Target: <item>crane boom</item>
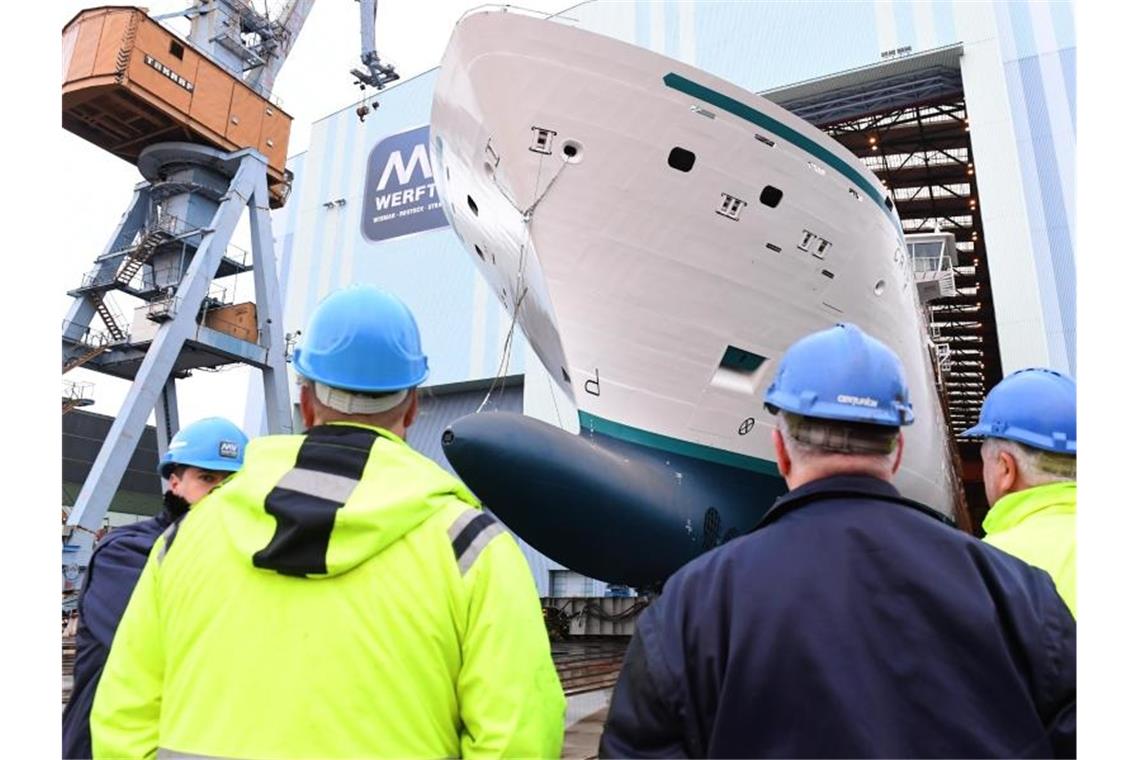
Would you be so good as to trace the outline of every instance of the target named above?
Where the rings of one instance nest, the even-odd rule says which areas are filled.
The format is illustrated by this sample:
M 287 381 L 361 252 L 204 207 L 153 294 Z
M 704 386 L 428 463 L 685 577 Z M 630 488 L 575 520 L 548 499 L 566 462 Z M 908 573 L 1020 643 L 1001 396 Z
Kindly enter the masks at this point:
M 315 0 L 291 0 L 273 24 L 278 42 L 265 64 L 251 70 L 246 76 L 246 83 L 259 91 L 271 92 L 277 76 L 300 32 L 308 15 L 315 5 Z
M 352 73 L 362 89 L 371 86 L 379 90 L 389 83 L 400 78 L 392 64 L 382 62 L 376 50 L 375 29 L 377 10 L 376 0 L 358 0 L 360 6 L 361 60 L 366 70 L 353 69 Z

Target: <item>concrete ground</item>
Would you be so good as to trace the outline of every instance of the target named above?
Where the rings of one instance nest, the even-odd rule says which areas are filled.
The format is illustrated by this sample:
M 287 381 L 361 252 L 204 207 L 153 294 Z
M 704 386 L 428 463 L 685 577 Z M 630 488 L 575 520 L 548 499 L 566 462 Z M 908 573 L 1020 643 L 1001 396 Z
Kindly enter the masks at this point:
M 612 689 L 606 689 L 567 697 L 566 728 L 562 757 L 578 760 L 589 760 L 598 756 L 598 746 L 608 709 Z

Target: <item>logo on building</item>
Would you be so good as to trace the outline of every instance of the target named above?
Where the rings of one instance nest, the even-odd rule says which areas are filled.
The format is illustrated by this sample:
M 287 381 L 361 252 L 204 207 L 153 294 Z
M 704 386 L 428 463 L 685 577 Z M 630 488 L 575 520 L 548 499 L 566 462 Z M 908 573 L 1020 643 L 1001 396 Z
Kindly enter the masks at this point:
M 436 190 L 428 154 L 429 127 L 425 126 L 387 137 L 380 141 L 369 154 L 365 179 L 366 184 L 362 210 L 361 231 L 366 240 L 377 242 L 446 226 L 447 222 Z

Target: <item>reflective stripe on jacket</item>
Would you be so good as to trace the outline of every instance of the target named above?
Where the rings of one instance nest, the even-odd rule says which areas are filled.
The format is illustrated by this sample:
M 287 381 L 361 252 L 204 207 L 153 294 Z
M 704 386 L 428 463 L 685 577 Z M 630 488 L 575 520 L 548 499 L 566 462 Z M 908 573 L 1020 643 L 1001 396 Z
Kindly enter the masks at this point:
M 985 541 L 1049 573 L 1062 597 L 1075 617 L 1077 604 L 1076 571 L 1076 511 L 1077 485 L 1074 480 L 1042 485 L 1006 495 L 995 504 L 983 520 L 983 529 L 986 533 Z
M 516 544 L 460 482 L 387 431 L 358 425 L 319 426 L 304 436 L 272 436 L 250 442 L 242 471 L 198 505 L 182 523 L 173 543 L 158 542 L 121 624 L 95 700 L 91 726 L 96 757 L 154 757 L 157 751 L 207 756 L 277 758 L 559 756 L 565 707 L 530 570 Z

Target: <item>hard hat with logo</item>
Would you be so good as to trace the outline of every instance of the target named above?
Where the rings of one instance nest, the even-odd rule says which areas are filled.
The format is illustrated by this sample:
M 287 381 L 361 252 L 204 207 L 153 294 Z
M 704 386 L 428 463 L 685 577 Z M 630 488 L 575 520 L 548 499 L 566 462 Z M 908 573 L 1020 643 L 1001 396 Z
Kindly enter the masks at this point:
M 420 385 L 428 377 L 428 361 L 422 351 L 419 330 L 413 315 L 406 305 L 392 294 L 371 285 L 357 285 L 333 292 L 320 303 L 310 319 L 300 344 L 294 350 L 292 362 L 297 373 L 315 383 L 318 398 L 324 403 L 347 413 L 375 413 L 390 408 L 403 399 L 403 394 L 396 394 L 396 399 L 367 399 L 355 394 L 390 394 Z
M 978 424 L 963 433 L 968 437 L 991 437 L 1012 440 L 1034 448 L 1061 454 L 1076 455 L 1076 392 L 1075 381 L 1067 375 L 1043 368 L 1031 368 L 1014 372 L 995 386 L 983 402 Z
M 913 424 L 914 416 L 900 360 L 891 349 L 853 324 L 842 323 L 830 328 L 810 334 L 788 348 L 765 395 L 765 407 L 772 413 L 781 410 L 806 417 L 896 427 Z
M 163 478 L 169 477 L 174 468 L 180 465 L 191 466 L 206 470 L 234 472 L 241 468 L 248 438 L 235 424 L 221 417 L 212 417 L 197 421 L 179 431 L 171 440 L 167 450 L 160 459 L 159 472 Z

